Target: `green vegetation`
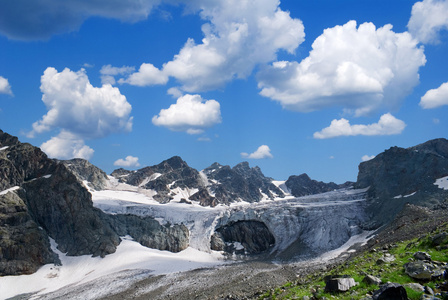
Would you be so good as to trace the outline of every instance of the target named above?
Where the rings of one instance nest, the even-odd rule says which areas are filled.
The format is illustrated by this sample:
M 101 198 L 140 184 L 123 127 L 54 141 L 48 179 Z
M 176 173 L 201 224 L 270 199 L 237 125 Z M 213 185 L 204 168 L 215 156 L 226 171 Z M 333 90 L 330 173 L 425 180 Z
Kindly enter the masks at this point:
M 289 282 L 283 286 L 269 291 L 262 295 L 259 299 L 304 299 L 303 296 L 318 299 L 361 299 L 373 294 L 372 293 L 380 287 L 368 284 L 362 281 L 365 275 L 372 275 L 381 279 L 383 283 L 389 282 L 393 282 L 401 284 L 416 282 L 429 287 L 436 291 L 438 283 L 443 281 L 419 282 L 405 274 L 404 264 L 413 260 L 413 254 L 418 251 L 424 251 L 431 255 L 431 259 L 435 261 L 448 262 L 448 253 L 446 241 L 443 246 L 434 246 L 431 238 L 439 232 L 448 231 L 448 222 L 437 229 L 437 231 L 420 238 L 394 244 L 378 249 L 374 249 L 363 253 L 335 267 L 330 271 L 324 274 L 320 273 L 310 274 L 303 278 L 299 278 L 296 282 Z M 335 293 L 328 293 L 324 292 L 325 286 L 324 277 L 328 275 L 348 275 L 355 279 L 358 284 L 347 292 Z M 409 299 L 419 299 L 424 292 L 417 292 L 405 286 Z M 389 255 L 394 256 L 395 260 L 391 262 L 380 262 L 379 259 Z

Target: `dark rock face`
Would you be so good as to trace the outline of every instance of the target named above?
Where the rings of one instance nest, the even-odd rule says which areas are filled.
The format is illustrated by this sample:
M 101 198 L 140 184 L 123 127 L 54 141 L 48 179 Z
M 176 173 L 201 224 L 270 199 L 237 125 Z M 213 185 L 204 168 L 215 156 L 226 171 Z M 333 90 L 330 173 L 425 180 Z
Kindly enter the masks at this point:
M 44 178 L 24 183 L 23 186 L 26 191 L 27 204 L 37 223 L 41 226 L 48 232 L 49 236 L 53 237 L 58 244 L 59 250 L 70 255 L 78 255 L 93 254 L 93 256 L 103 256 L 115 252 L 116 247 L 120 242 L 119 237 L 109 225 L 101 219 L 102 212 L 94 207 L 92 202 L 90 193 L 81 185 L 73 174 L 66 169 L 64 165 L 58 163 L 50 178 Z
M 189 232 L 185 225 L 162 226 L 155 219 L 148 217 L 143 218 L 133 215 L 107 215 L 109 221 L 120 236 L 130 235 L 143 246 L 160 250 L 165 250 L 173 252 L 178 252 L 187 248 L 189 244 Z
M 224 251 L 229 253 L 248 254 L 258 254 L 264 252 L 270 248 L 275 244 L 275 238 L 264 223 L 259 221 L 247 220 L 249 221 L 240 221 L 232 223 L 216 229 L 215 233 L 211 241 L 211 250 Z M 235 242 L 241 244 L 243 248 L 238 248 Z
M 448 175 L 448 140 L 444 139 L 436 139 L 417 146 L 406 149 L 397 147 L 393 147 L 378 155 L 374 159 L 364 162 L 359 165 L 359 171 L 356 188 L 365 188 L 370 186 L 369 193 L 372 197 L 393 197 L 399 195 L 408 195 L 414 192 L 431 188 L 436 191 L 437 187 L 434 184 L 435 180 Z
M 80 182 L 86 181 L 89 183 L 89 187 L 97 190 L 101 190 L 105 188 L 108 178 L 106 173 L 86 160 L 77 158 L 70 160 L 59 161 L 64 164 L 69 171 L 73 173 Z
M 339 185 L 332 182 L 326 183 L 310 179 L 311 178 L 305 173 L 298 176 L 293 175 L 289 177 L 285 184 L 291 192 L 292 196 L 298 197 L 317 194 L 331 191 L 342 188 L 350 187 L 353 183 L 349 182 Z
M 396 214 L 401 211 L 406 203 L 430 207 L 441 205 L 448 197 L 448 191 L 439 188 L 434 184 L 436 179 L 448 176 L 448 141 L 445 139 L 436 139 L 417 146 L 405 149 L 397 147 L 393 147 L 378 155 L 374 159 L 364 162 L 359 165 L 359 169 L 358 178 L 354 188 L 369 188 L 368 192 L 368 196 L 371 201 L 368 211 L 372 216 L 372 222 L 376 222 L 377 226 L 391 221 Z
M 0 146 L 4 149 L 0 153 L 0 165 L 9 167 L 2 169 L 0 180 L 1 189 L 5 189 L 15 186 L 22 187 L 24 192 L 22 198 L 27 207 L 27 211 L 31 219 L 56 241 L 60 250 L 71 255 L 77 255 L 90 254 L 103 256 L 114 252 L 120 240 L 118 236 L 107 223 L 103 222 L 100 217 L 102 212 L 94 208 L 91 200 L 91 196 L 72 173 L 62 164 L 48 158 L 40 149 L 27 144 L 20 143 L 17 139 L 0 131 Z
M 25 197 L 23 189 L 16 192 L 9 192 L 0 196 L 0 276 L 14 275 L 19 274 L 30 274 L 35 272 L 43 264 L 60 262 L 57 257 L 51 250 L 48 237 L 45 231 L 40 228 L 32 219 L 24 201 L 20 196 Z
M 144 245 L 162 250 L 179 251 L 188 247 L 188 231 L 184 225 L 167 227 L 160 226 L 157 221 L 123 216 L 109 216 L 93 206 L 91 195 L 79 181 L 87 180 L 93 183 L 96 188 L 101 188 L 106 175 L 84 160 L 74 160 L 62 163 L 48 158 L 40 149 L 27 144 L 20 143 L 18 139 L 0 131 L 0 275 L 11 275 L 28 274 L 36 271 L 39 266 L 48 263 L 58 263 L 59 259 L 51 250 L 48 237 L 53 238 L 61 251 L 72 256 L 90 254 L 94 256 L 103 256 L 115 252 L 117 246 L 120 242 L 119 234 L 129 234 Z M 172 161 L 171 167 L 176 167 L 176 161 Z M 68 163 L 70 170 L 66 169 Z
M 407 293 L 405 288 L 401 285 L 397 283 L 389 283 L 382 285 L 379 290 L 375 291 L 372 297 L 375 300 L 386 300 L 390 299 L 403 300 L 407 300 Z

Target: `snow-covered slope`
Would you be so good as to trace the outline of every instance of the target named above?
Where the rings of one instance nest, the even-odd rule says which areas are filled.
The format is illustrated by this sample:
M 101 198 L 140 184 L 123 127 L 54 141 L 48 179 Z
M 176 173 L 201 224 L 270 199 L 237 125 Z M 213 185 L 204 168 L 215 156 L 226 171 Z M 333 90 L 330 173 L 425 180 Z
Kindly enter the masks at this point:
M 122 237 L 122 241 L 114 254 L 108 255 L 104 258 L 87 256 L 69 257 L 57 250 L 56 245 L 52 240 L 52 249 L 61 258 L 62 266 L 46 265 L 33 275 L 9 276 L 0 278 L 1 300 L 23 293 L 38 293 L 29 299 L 46 299 L 44 295 L 62 288 L 65 294 L 72 290 L 83 299 L 95 299 L 113 291 L 126 289 L 135 281 L 151 275 L 164 274 L 217 265 L 227 262 L 229 257 L 210 249 L 210 238 L 219 226 L 242 220 L 256 220 L 264 223 L 275 236 L 275 245 L 268 253 L 272 259 L 293 259 L 292 251 L 303 258 L 304 251 L 316 257 L 324 252 L 338 248 L 362 231 L 358 226 L 364 219 L 362 212 L 365 190 L 341 190 L 318 195 L 296 198 L 289 197 L 285 199 L 269 200 L 255 203 L 241 202 L 227 206 L 205 207 L 196 202 L 191 204 L 183 203 L 177 197 L 164 205 L 156 201 L 148 190 L 122 183 L 112 179 L 108 184 L 108 189 L 100 191 L 91 190 L 94 206 L 109 214 L 133 214 L 139 216 L 151 216 L 164 225 L 175 224 L 185 224 L 190 232 L 190 247 L 178 253 L 150 249 L 142 246 L 129 237 Z M 79 288 L 82 284 L 83 293 L 79 294 Z M 102 289 L 96 286 L 101 281 Z M 302 246 L 302 253 L 296 245 Z M 238 257 L 234 257 L 229 261 L 234 261 Z

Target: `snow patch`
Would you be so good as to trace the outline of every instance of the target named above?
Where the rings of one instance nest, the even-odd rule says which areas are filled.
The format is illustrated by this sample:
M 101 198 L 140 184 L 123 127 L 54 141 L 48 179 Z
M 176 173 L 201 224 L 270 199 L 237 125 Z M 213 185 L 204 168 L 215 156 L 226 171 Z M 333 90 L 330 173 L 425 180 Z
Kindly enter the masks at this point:
M 418 192 L 416 191 L 410 194 L 404 195 L 405 196 L 401 195 L 398 195 L 394 197 L 394 199 L 398 199 L 405 198 L 413 196 Z
M 440 178 L 435 181 L 434 185 L 435 185 L 439 186 L 437 187 L 444 190 L 448 190 L 448 176 Z
M 5 195 L 9 192 L 12 192 L 17 190 L 21 187 L 17 186 L 13 186 L 15 187 L 12 187 L 3 191 L 0 192 L 0 197 L 1 195 Z
M 291 196 L 291 192 L 290 190 L 286 185 L 286 181 L 275 181 L 275 180 L 271 182 L 276 186 L 281 190 L 282 190 L 286 197 L 287 196 Z
M 5 150 L 9 148 L 9 146 L 3 146 L 5 147 L 1 147 L 0 150 L 1 151 Z
M 160 173 L 155 173 L 150 176 L 146 178 L 142 181 L 143 182 L 139 184 L 139 187 L 142 187 L 149 183 L 150 181 L 154 181 L 155 180 L 161 176 L 163 175 Z
M 74 257 L 65 255 L 57 249 L 54 240 L 50 240 L 53 251 L 59 255 L 62 265 L 58 266 L 51 264 L 44 265 L 35 273 L 30 275 L 10 276 L 0 277 L 0 299 L 5 299 L 26 293 L 38 293 L 28 299 L 37 299 L 40 295 L 54 291 L 67 286 L 77 286 L 101 278 L 101 289 L 91 289 L 90 293 L 102 293 L 106 295 L 112 291 L 116 292 L 119 288 L 124 289 L 134 282 L 140 279 L 132 274 L 117 280 L 124 271 L 140 274 L 145 273 L 146 277 L 150 275 L 158 275 L 186 271 L 194 269 L 210 267 L 225 264 L 219 253 L 205 253 L 192 248 L 188 248 L 178 253 L 174 253 L 147 248 L 132 240 L 128 237 L 124 237 L 116 252 L 103 258 L 86 255 Z M 86 298 L 93 299 L 97 298 L 86 295 Z M 123 279 L 128 282 L 124 287 Z

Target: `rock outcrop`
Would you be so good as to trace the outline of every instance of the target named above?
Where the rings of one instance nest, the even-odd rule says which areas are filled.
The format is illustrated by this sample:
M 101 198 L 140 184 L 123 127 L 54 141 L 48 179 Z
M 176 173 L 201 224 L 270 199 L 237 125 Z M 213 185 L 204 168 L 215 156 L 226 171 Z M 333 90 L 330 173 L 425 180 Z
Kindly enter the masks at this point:
M 44 230 L 33 220 L 24 201 L 25 193 L 21 188 L 15 191 L 3 192 L 0 195 L 0 275 L 30 274 L 35 272 L 43 264 L 60 262 L 57 257 L 51 250 L 48 236 Z
M 172 200 L 178 195 L 182 198 L 187 198 L 192 201 L 198 201 L 200 205 L 213 207 L 219 204 L 228 204 L 240 201 L 253 202 L 257 202 L 263 199 L 273 199 L 276 197 L 284 197 L 284 193 L 276 186 L 272 182 L 272 178 L 265 177 L 258 167 L 250 168 L 247 162 L 241 163 L 232 168 L 215 163 L 209 167 L 200 172 L 188 166 L 188 164 L 179 157 L 175 156 L 157 165 L 143 168 L 136 171 L 129 171 L 122 169 L 115 170 L 111 175 L 116 178 L 121 182 L 156 192 L 154 199 L 162 203 L 166 203 Z
M 204 186 L 203 181 L 198 171 L 188 166 L 188 164 L 179 157 L 175 156 L 157 165 L 143 168 L 136 171 L 127 171 L 123 169 L 116 170 L 110 174 L 121 182 L 146 189 L 153 190 L 158 193 L 154 197 L 154 199 L 162 203 L 166 203 L 173 199 L 173 195 L 172 190 L 179 188 L 180 189 L 198 189 Z
M 298 197 L 323 193 L 343 188 L 348 188 L 354 184 L 351 182 L 347 182 L 343 184 L 336 184 L 332 182 L 326 183 L 319 181 L 313 180 L 305 173 L 298 176 L 293 175 L 289 177 L 285 184 L 290 191 L 293 196 Z
M 149 217 L 141 217 L 128 214 L 127 215 L 120 214 L 116 215 L 107 215 L 109 221 L 120 236 L 124 236 L 128 235 L 132 237 L 143 246 L 160 250 L 166 250 L 172 252 L 178 252 L 186 249 L 189 245 L 189 232 L 185 225 L 171 225 L 163 226 L 159 224 L 159 222 Z
M 70 255 L 78 255 L 89 254 L 100 256 L 115 252 L 116 247 L 120 241 L 119 237 L 110 226 L 101 219 L 102 212 L 94 208 L 91 200 L 91 196 L 70 171 L 62 164 L 48 158 L 40 149 L 25 143 L 20 143 L 18 139 L 0 131 L 0 187 L 2 191 L 16 189 L 7 193 L 2 197 L 7 213 L 1 218 L 2 242 L 5 246 L 2 249 L 1 263 L 10 265 L 0 273 L 10 275 L 34 272 L 38 266 L 50 262 L 58 262 L 49 247 L 48 237 L 53 238 L 62 252 L 66 252 Z M 23 261 L 20 257 L 28 257 L 26 264 L 30 267 L 22 268 L 20 262 L 14 265 L 14 261 Z M 23 246 L 30 249 L 23 252 Z M 30 255 L 25 255 L 26 251 L 31 251 Z M 30 236 L 34 231 L 35 237 Z M 13 202 L 18 203 L 12 207 Z
M 239 201 L 253 202 L 257 202 L 261 200 L 265 197 L 268 199 L 273 199 L 276 197 L 284 197 L 284 193 L 276 186 L 272 183 L 272 179 L 264 176 L 259 167 L 250 168 L 248 162 L 243 162 L 233 167 L 227 166 L 223 166 L 217 163 L 212 164 L 211 166 L 203 170 L 209 181 L 208 191 L 214 195 L 216 203 L 228 204 Z
M 429 207 L 435 207 L 439 205 L 446 205 L 448 198 L 448 190 L 441 189 L 435 184 L 437 179 L 448 176 L 448 141 L 445 139 L 435 139 L 417 146 L 405 149 L 397 147 L 393 147 L 378 155 L 374 159 L 364 162 L 359 165 L 359 171 L 355 188 L 368 188 L 368 196 L 371 201 L 367 211 L 371 214 L 371 220 L 374 228 L 382 224 L 390 222 L 397 213 L 401 211 L 406 203 Z
M 107 184 L 108 178 L 107 174 L 103 171 L 86 160 L 84 159 L 77 158 L 69 160 L 65 160 L 59 161 L 64 164 L 69 171 L 73 173 L 80 182 L 85 182 L 89 188 L 96 190 L 101 190 L 105 188 Z
M 247 254 L 259 254 L 264 252 L 271 248 L 275 243 L 275 238 L 263 222 L 251 220 L 241 221 L 233 222 L 224 226 L 217 228 L 211 240 L 211 250 L 224 251 L 228 253 Z
M 103 188 L 106 176 L 102 171 L 83 160 L 78 159 L 64 162 L 50 159 L 38 148 L 25 143 L 20 143 L 17 138 L 0 131 L 0 275 L 16 275 L 34 273 L 42 264 L 59 262 L 58 257 L 51 251 L 49 237 L 54 239 L 60 251 L 72 256 L 83 255 L 104 256 L 114 252 L 120 241 L 120 235 L 129 234 L 144 245 L 162 250 L 179 251 L 188 247 L 188 230 L 182 225 L 164 227 L 153 219 L 116 215 L 111 217 L 93 206 L 91 195 L 81 182 L 89 181 L 95 189 Z

